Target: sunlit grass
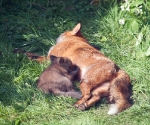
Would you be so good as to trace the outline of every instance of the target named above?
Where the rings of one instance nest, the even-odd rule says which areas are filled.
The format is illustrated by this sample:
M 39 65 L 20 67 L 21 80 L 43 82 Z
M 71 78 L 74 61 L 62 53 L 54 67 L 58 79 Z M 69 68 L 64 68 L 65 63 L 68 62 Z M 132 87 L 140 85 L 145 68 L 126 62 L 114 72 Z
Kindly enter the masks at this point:
M 135 33 L 131 32 L 126 25 L 120 25 L 118 20 L 130 16 L 121 12 L 117 3 L 111 4 L 114 2 L 102 2 L 97 6 L 91 6 L 89 1 L 69 1 L 71 0 L 55 2 L 55 0 L 49 1 L 24 1 L 20 2 L 15 0 L 15 2 L 3 1 L 1 2 L 0 23 L 0 73 L 0 125 L 7 125 L 11 124 L 18 125 L 22 124 L 25 125 L 90 125 L 149 125 L 150 120 L 150 97 L 150 60 L 146 53 L 150 45 L 150 30 L 148 22 L 143 23 L 143 27 Z M 76 99 L 61 97 L 57 97 L 53 95 L 46 95 L 36 88 L 36 81 L 41 73 L 50 63 L 41 64 L 28 60 L 27 57 L 22 54 L 14 54 L 12 50 L 16 47 L 44 55 L 46 55 L 49 48 L 55 44 L 55 40 L 60 34 L 66 30 L 72 29 L 80 21 L 82 25 L 82 31 L 85 36 L 92 45 L 100 49 L 101 51 L 115 62 L 130 75 L 133 86 L 133 95 L 134 105 L 129 109 L 115 116 L 108 116 L 107 113 L 109 107 L 105 99 L 96 104 L 88 110 L 84 111 L 79 111 L 72 106 L 76 101 Z M 142 40 L 137 39 L 141 32 L 143 35 Z

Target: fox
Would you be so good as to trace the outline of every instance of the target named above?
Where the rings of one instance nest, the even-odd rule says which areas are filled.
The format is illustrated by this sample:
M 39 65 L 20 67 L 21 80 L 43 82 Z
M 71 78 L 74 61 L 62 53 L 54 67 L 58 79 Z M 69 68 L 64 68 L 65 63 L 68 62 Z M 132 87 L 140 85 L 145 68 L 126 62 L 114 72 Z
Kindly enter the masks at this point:
M 75 76 L 79 69 L 76 65 L 73 65 L 71 61 L 69 59 L 61 57 L 57 57 L 52 55 L 50 57 L 51 65 L 44 70 L 41 74 L 38 80 L 37 81 L 37 88 L 41 90 L 46 94 L 52 94 L 62 96 L 69 97 L 69 96 L 73 98 L 80 99 L 82 95 L 81 96 L 81 92 L 76 91 L 73 85 L 73 83 Z
M 110 106 L 107 114 L 110 115 L 114 115 L 119 113 L 131 107 L 133 103 L 132 98 L 132 86 L 130 78 L 130 76 L 123 70 L 113 61 L 107 57 L 100 51 L 91 45 L 90 45 L 88 40 L 82 35 L 81 30 L 81 23 L 79 23 L 71 30 L 66 31 L 59 36 L 56 40 L 56 45 L 52 46 L 49 50 L 47 56 L 37 56 L 33 60 L 38 61 L 36 62 L 41 62 L 45 61 L 49 59 L 51 55 L 53 55 L 57 57 L 61 57 L 70 59 L 73 64 L 79 67 L 79 70 L 76 78 L 80 83 L 79 87 L 82 94 L 82 96 L 74 105 L 74 107 L 82 111 L 88 109 L 103 98 L 107 98 L 109 100 Z
M 64 57 L 69 59 L 73 62 L 72 63 L 78 66 L 80 70 L 79 74 L 78 72 L 80 83 L 80 90 L 82 93 L 82 98 L 77 101 L 74 105 L 77 109 L 84 110 L 90 107 L 100 100 L 100 99 L 104 97 L 108 98 L 110 103 L 110 107 L 108 113 L 110 115 L 117 114 L 127 109 L 132 106 L 131 99 L 132 92 L 131 87 L 131 83 L 129 75 L 123 70 L 113 61 L 107 57 L 101 52 L 93 47 L 89 43 L 81 34 L 81 24 L 79 23 L 71 30 L 63 33 L 57 38 L 56 43 L 49 51 L 47 57 L 54 55 L 58 57 Z

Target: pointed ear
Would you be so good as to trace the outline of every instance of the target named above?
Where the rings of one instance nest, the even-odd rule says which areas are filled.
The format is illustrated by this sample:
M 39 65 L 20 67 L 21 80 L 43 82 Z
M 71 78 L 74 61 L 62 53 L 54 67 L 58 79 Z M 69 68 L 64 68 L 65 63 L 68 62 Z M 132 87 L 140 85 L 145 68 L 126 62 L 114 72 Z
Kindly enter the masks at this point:
M 81 24 L 79 22 L 73 29 L 71 32 L 72 32 L 72 35 L 76 35 L 80 30 L 81 28 Z
M 51 63 L 57 62 L 57 57 L 53 55 L 50 56 Z
M 69 67 L 73 65 L 70 59 L 65 58 L 61 57 L 59 60 L 59 64 L 60 64 L 65 67 Z
M 60 62 L 58 63 L 63 65 L 65 63 L 65 59 L 62 57 L 60 57 L 59 61 Z

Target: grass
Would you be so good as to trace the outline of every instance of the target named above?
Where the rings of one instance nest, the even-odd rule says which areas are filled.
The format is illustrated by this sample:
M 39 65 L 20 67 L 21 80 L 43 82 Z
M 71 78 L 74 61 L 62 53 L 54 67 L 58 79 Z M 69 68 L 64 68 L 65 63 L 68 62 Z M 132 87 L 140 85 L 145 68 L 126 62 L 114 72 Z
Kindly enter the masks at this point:
M 150 62 L 150 57 L 145 55 L 150 45 L 150 30 L 148 20 L 142 22 L 141 26 L 135 33 L 126 25 L 119 25 L 118 20 L 124 18 L 130 18 L 129 13 L 124 13 L 119 10 L 119 5 L 113 1 L 103 2 L 96 6 L 89 5 L 90 1 L 88 0 L 82 1 L 74 0 L 70 1 L 70 0 L 56 2 L 55 0 L 48 1 L 50 0 L 43 1 L 39 0 L 35 1 L 29 0 L 23 1 L 15 0 L 14 2 L 1 0 L 0 5 L 0 60 L 0 124 L 3 125 L 68 125 L 149 125 L 150 121 Z M 104 99 L 96 104 L 88 110 L 84 111 L 79 111 L 72 106 L 76 101 L 75 99 L 55 96 L 53 95 L 46 95 L 37 89 L 35 84 L 40 74 L 49 64 L 39 64 L 29 60 L 23 54 L 14 54 L 13 49 L 18 47 L 30 51 L 44 55 L 46 55 L 50 47 L 55 44 L 55 40 L 63 31 L 71 29 L 80 21 L 82 25 L 82 32 L 92 45 L 99 48 L 102 52 L 114 61 L 123 69 L 127 71 L 131 78 L 133 86 L 133 95 L 134 105 L 129 109 L 115 116 L 107 116 L 108 105 L 105 99 Z M 142 40 L 139 40 L 139 33 L 143 34 Z

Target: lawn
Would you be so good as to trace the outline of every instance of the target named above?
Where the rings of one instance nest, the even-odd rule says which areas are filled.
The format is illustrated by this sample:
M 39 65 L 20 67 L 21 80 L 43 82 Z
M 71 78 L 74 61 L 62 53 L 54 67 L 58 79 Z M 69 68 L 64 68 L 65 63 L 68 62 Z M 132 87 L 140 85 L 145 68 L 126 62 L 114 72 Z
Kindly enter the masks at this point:
M 121 3 L 114 0 L 101 0 L 101 2 L 96 5 L 90 5 L 90 0 L 81 1 L 81 0 L 32 0 L 0 0 L 0 78 L 0 125 L 149 125 L 150 123 L 150 8 L 150 2 L 146 0 L 146 4 L 143 0 L 137 0 L 129 1 L 129 3 Z M 64 97 L 45 94 L 36 88 L 36 81 L 41 73 L 50 63 L 46 63 L 40 64 L 27 59 L 27 57 L 22 54 L 17 54 L 13 52 L 14 48 L 24 49 L 42 55 L 46 55 L 50 47 L 55 44 L 56 39 L 63 31 L 72 29 L 79 21 L 82 25 L 82 33 L 88 40 L 90 44 L 97 48 L 116 63 L 130 75 L 133 87 L 133 94 L 132 96 L 134 103 L 132 107 L 116 115 L 110 116 L 107 113 L 109 106 L 105 98 L 86 111 L 80 111 L 72 106 L 77 100 L 69 97 L 68 98 Z

